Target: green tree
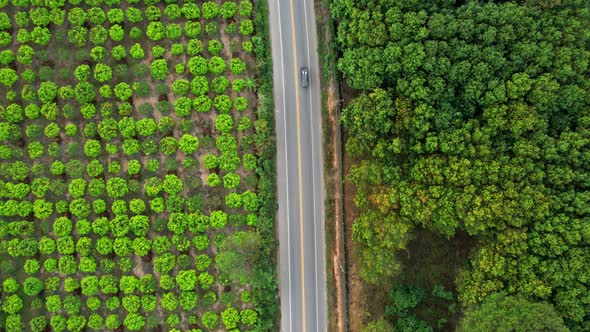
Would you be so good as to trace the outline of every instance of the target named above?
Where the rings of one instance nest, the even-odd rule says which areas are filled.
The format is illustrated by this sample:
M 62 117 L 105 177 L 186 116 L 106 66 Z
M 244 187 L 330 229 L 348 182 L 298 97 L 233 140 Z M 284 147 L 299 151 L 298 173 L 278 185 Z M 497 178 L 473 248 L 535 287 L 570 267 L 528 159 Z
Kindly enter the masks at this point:
M 568 331 L 561 317 L 549 303 L 543 302 L 531 302 L 519 296 L 511 296 L 501 293 L 496 293 L 487 297 L 482 304 L 470 307 L 466 310 L 465 315 L 459 327 L 459 331 L 481 331 L 485 330 L 504 331 Z
M 151 73 L 154 78 L 158 80 L 163 80 L 165 79 L 167 75 L 169 70 L 167 61 L 164 59 L 157 59 L 152 62 L 150 66 Z

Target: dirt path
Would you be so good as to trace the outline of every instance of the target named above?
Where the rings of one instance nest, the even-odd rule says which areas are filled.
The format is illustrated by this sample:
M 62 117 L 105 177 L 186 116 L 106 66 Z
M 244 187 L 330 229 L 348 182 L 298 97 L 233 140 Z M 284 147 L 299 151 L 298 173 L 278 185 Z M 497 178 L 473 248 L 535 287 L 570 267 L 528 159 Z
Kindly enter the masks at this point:
M 327 142 L 328 149 L 334 149 L 327 155 L 331 156 L 330 161 L 331 174 L 325 174 L 329 178 L 325 183 L 333 188 L 327 189 L 333 193 L 328 198 L 328 204 L 333 205 L 333 214 L 334 242 L 330 250 L 332 270 L 334 286 L 333 298 L 334 312 L 334 317 L 330 317 L 334 331 L 342 332 L 346 331 L 346 276 L 344 267 L 345 263 L 344 241 L 343 236 L 344 232 L 343 228 L 342 185 L 341 144 L 340 139 L 338 118 L 337 114 L 338 110 L 336 103 L 336 89 L 334 80 L 330 80 L 326 92 L 326 97 L 325 101 L 327 110 L 327 120 L 325 138 Z M 326 222 L 333 222 L 327 218 Z

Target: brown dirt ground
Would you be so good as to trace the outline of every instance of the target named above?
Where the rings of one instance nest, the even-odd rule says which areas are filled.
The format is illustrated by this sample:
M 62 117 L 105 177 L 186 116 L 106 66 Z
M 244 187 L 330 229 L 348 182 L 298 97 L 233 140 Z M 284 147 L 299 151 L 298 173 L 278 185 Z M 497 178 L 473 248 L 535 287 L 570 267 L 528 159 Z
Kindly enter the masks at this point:
M 385 307 L 385 300 L 387 297 L 387 290 L 367 284 L 361 277 L 360 272 L 360 267 L 357 263 L 357 253 L 359 249 L 352 238 L 352 227 L 359 212 L 354 203 L 354 199 L 356 192 L 356 188 L 345 180 L 343 189 L 344 195 L 345 241 L 346 251 L 346 260 L 348 299 L 348 330 L 352 332 L 358 332 L 369 321 L 382 315 Z M 355 161 L 351 159 L 345 153 L 344 163 L 345 175 Z
M 332 264 L 331 263 L 332 271 L 328 271 L 329 278 L 329 282 L 333 282 L 334 291 L 329 294 L 330 298 L 329 301 L 335 307 L 329 316 L 330 324 L 334 331 L 344 332 L 346 329 L 342 310 L 343 310 L 346 301 L 343 297 L 343 288 L 346 287 L 344 277 L 344 272 L 341 268 L 342 254 L 340 250 L 343 240 L 340 235 L 342 231 L 341 226 L 340 214 L 341 208 L 340 204 L 341 200 L 340 171 L 341 166 L 339 160 L 340 153 L 336 151 L 324 152 L 333 158 L 328 161 L 332 170 L 331 174 L 326 174 L 326 185 L 332 187 L 327 191 L 333 194 L 326 198 L 331 201 L 325 203 L 333 206 L 334 213 L 332 213 L 333 221 L 325 220 L 331 222 L 334 229 L 333 235 L 334 239 L 333 243 L 328 242 L 329 245 L 334 244 L 328 250 L 328 258 L 331 254 Z M 336 149 L 341 145 L 336 142 L 338 138 L 335 134 L 338 129 L 336 98 L 336 89 L 334 80 L 331 80 L 327 85 L 325 103 L 328 115 L 325 131 L 325 139 L 328 140 L 327 144 L 328 149 Z

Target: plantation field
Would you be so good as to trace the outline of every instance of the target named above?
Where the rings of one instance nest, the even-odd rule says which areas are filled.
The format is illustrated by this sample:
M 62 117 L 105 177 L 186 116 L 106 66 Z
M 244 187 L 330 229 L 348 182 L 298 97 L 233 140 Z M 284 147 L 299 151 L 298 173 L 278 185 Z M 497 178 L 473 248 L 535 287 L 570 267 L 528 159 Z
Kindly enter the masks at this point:
M 259 212 L 264 205 L 260 187 L 269 188 L 259 158 L 270 128 L 256 114 L 265 97 L 256 91 L 263 40 L 255 31 L 256 12 L 250 0 L 207 1 L 109 0 L 0 0 L 0 330 L 23 331 L 143 330 L 148 331 L 246 331 L 260 328 L 265 311 L 259 308 L 258 263 L 270 253 L 261 223 L 270 224 Z

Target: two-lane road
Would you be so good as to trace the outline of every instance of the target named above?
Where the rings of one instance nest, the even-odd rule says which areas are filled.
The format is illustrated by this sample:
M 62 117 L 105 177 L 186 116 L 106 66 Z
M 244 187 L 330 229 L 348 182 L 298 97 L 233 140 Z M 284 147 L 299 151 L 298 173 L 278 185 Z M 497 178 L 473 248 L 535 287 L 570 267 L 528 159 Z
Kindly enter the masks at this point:
M 277 159 L 279 214 L 279 261 L 281 312 L 281 332 L 322 332 L 327 330 L 327 313 L 324 226 L 323 156 L 321 149 L 321 103 L 315 19 L 313 0 L 268 0 L 269 5 L 271 44 L 272 48 L 277 146 Z M 309 87 L 301 88 L 300 69 L 303 65 L 309 68 Z

